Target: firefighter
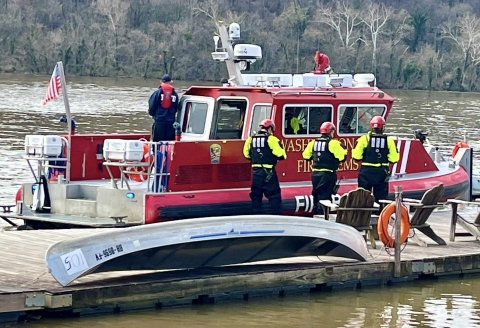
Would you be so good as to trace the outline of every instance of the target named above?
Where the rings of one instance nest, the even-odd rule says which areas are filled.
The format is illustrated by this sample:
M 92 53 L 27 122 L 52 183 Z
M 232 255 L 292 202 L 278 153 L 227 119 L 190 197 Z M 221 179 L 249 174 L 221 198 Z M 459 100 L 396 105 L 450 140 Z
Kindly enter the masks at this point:
M 394 140 L 384 134 L 385 122 L 383 116 L 374 116 L 370 122 L 371 131 L 361 137 L 356 141 L 356 145 L 352 151 L 352 157 L 356 160 L 362 161 L 358 177 L 358 186 L 370 191 L 373 189 L 373 194 L 376 202 L 387 199 L 389 187 L 388 182 L 390 178 L 390 165 L 399 161 L 399 155 Z
M 253 136 L 248 138 L 245 142 L 243 150 L 244 156 L 251 161 L 252 171 L 252 180 L 250 196 L 252 203 L 252 210 L 253 214 L 260 214 L 262 209 L 262 204 L 263 194 L 267 198 L 273 214 L 279 215 L 282 211 L 281 204 L 281 192 L 278 178 L 275 170 L 275 166 L 278 160 L 283 160 L 287 158 L 286 153 L 281 144 L 279 139 L 272 135 L 275 129 L 275 125 L 271 119 L 263 119 L 260 124 L 260 130 Z
M 321 200 L 330 200 L 332 195 L 336 193 L 336 181 L 337 179 L 336 172 L 341 162 L 345 161 L 348 150 L 342 145 L 338 139 L 334 139 L 334 132 L 336 128 L 334 124 L 327 121 L 320 126 L 321 137 L 310 141 L 302 154 L 304 159 L 313 161 L 312 166 L 312 193 L 315 206 L 314 209 L 314 214 L 323 214 L 323 210 L 319 202 Z

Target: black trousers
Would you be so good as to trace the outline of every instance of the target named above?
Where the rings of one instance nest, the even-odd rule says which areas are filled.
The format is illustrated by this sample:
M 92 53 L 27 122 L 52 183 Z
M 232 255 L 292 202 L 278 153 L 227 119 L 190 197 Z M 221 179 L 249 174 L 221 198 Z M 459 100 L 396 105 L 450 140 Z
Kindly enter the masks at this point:
M 319 171 L 313 171 L 312 176 L 312 194 L 315 206 L 314 207 L 314 214 L 323 214 L 323 209 L 318 202 L 321 200 L 330 200 L 334 190 L 337 178 L 336 172 Z
M 358 186 L 370 191 L 373 189 L 373 194 L 376 202 L 383 199 L 387 199 L 389 186 L 388 183 L 388 168 L 384 167 L 361 166 L 358 177 Z
M 281 198 L 281 192 L 277 174 L 274 169 L 257 168 L 253 168 L 252 173 L 252 182 L 250 196 L 252 203 L 252 210 L 253 214 L 262 214 L 262 204 L 263 194 L 267 198 L 271 209 L 271 214 L 278 215 L 282 213 Z
M 152 141 L 156 142 L 163 141 L 168 141 L 175 140 L 175 130 L 173 126 L 173 121 L 172 123 L 160 122 L 154 122 L 152 128 Z

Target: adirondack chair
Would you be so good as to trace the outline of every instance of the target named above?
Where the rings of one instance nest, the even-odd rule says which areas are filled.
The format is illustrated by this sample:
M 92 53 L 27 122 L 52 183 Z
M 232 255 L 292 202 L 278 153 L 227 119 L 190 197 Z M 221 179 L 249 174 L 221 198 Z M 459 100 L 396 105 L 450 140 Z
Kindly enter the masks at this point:
M 480 211 L 466 211 L 458 212 L 458 205 L 471 205 L 480 206 L 480 202 L 470 202 L 454 199 L 448 199 L 446 204 L 450 204 L 452 208 L 451 224 L 450 229 L 450 236 L 449 240 L 453 242 L 456 236 L 473 236 L 477 238 L 475 239 L 480 239 Z M 456 226 L 457 222 L 463 228 L 468 232 L 456 232 Z
M 330 201 L 323 200 L 319 203 L 323 206 L 325 214 L 325 218 L 328 219 L 329 211 L 332 210 L 337 211 L 337 214 L 335 222 L 345 224 L 353 227 L 361 232 L 365 232 L 365 238 L 370 241 L 372 248 L 376 249 L 376 246 L 373 231 L 372 232 L 373 227 L 371 223 L 372 216 L 372 212 L 378 210 L 378 206 L 375 202 L 374 196 L 368 191 L 362 188 L 358 188 L 345 194 L 341 197 L 338 205 L 334 204 Z
M 433 231 L 429 224 L 426 223 L 434 209 L 445 205 L 438 203 L 444 192 L 445 188 L 443 184 L 439 183 L 438 185 L 426 191 L 420 201 L 411 199 L 404 199 L 404 205 L 414 209 L 414 212 L 411 218 L 411 229 L 416 229 L 440 245 L 446 245 L 446 242 Z M 419 237 L 416 232 L 413 237 L 409 239 L 420 246 L 428 247 L 428 244 Z

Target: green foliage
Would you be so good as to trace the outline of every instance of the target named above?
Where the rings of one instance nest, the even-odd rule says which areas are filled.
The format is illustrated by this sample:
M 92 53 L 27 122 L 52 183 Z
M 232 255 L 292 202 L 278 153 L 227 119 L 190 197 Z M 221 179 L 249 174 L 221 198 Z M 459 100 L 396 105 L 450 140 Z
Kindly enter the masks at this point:
M 410 44 L 410 51 L 412 52 L 416 52 L 419 44 L 422 40 L 426 32 L 426 24 L 428 19 L 427 14 L 428 13 L 422 12 L 418 12 L 416 11 L 411 14 L 410 24 L 412 25 L 414 30 L 413 37 Z
M 458 66 L 455 70 L 454 80 L 454 84 L 457 86 L 457 90 L 462 91 L 464 91 L 464 88 L 462 84 L 463 74 L 462 69 L 459 67 Z
M 418 68 L 416 63 L 413 63 L 409 62 L 408 64 L 407 62 L 403 68 L 403 82 L 405 83 L 417 73 L 418 73 Z
M 402 71 L 403 65 L 403 58 L 400 58 L 399 62 L 398 60 L 398 66 L 396 72 L 396 79 L 398 82 L 401 78 L 402 74 L 403 69 Z
M 428 90 L 432 90 L 432 85 L 434 77 L 433 59 L 431 57 L 428 61 Z

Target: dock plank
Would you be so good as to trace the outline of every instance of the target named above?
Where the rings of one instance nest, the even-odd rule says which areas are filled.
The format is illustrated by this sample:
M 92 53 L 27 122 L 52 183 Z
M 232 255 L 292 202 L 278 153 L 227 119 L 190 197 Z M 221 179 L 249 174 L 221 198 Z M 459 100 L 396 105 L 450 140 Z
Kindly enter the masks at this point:
M 118 309 L 148 308 L 171 305 L 188 304 L 202 295 L 220 299 L 258 293 L 276 293 L 287 288 L 291 290 L 304 290 L 330 288 L 334 286 L 352 286 L 373 281 L 383 284 L 393 280 L 394 264 L 393 248 L 390 255 L 383 249 L 369 249 L 371 257 L 367 262 L 360 262 L 340 258 L 311 256 L 273 260 L 214 268 L 207 268 L 184 270 L 132 271 L 101 273 L 84 276 L 65 288 L 57 283 L 48 271 L 45 261 L 45 253 L 50 246 L 59 241 L 102 232 L 107 229 L 94 229 L 35 230 L 17 231 L 9 231 L 5 229 L 0 233 L 0 313 L 29 310 L 34 308 L 25 304 L 26 293 L 42 293 L 50 297 L 58 295 L 71 295 L 72 304 L 64 308 L 80 313 L 92 313 L 93 309 L 98 313 L 118 311 Z M 408 243 L 401 254 L 403 279 L 412 280 L 417 279 L 419 275 L 432 272 L 439 275 L 480 272 L 480 242 L 471 237 L 458 237 L 455 242 L 448 242 L 445 247 L 431 242 L 427 248 Z M 435 211 L 429 222 L 437 234 L 442 237 L 448 237 L 450 232 L 450 210 Z M 422 263 L 429 267 L 425 273 L 423 267 Z M 48 309 L 48 303 L 41 308 Z M 419 233 L 422 238 L 428 239 Z

